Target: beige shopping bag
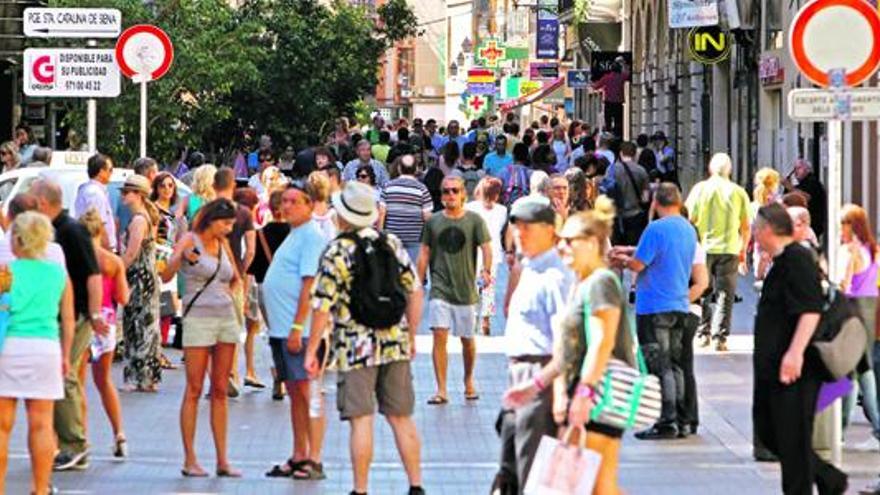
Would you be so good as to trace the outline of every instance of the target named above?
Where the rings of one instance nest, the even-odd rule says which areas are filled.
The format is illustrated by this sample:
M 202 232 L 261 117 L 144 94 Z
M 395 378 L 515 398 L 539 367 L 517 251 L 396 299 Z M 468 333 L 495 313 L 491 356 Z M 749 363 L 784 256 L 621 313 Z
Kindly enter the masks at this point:
M 542 437 L 524 490 L 524 495 L 588 495 L 592 492 L 601 462 L 601 455 L 586 448 L 586 432 L 583 426 L 569 427 L 561 440 L 547 436 Z M 577 444 L 572 443 L 572 435 L 577 435 Z

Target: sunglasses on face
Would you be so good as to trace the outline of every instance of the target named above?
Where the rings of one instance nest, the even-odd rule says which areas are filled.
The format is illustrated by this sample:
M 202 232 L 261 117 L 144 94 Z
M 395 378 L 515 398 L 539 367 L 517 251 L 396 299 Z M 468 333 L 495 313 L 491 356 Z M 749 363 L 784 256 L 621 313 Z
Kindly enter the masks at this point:
M 457 194 L 460 192 L 460 188 L 445 188 L 441 189 L 442 194 L 446 195 L 450 195 Z
M 367 174 L 360 174 L 356 176 L 358 177 L 356 178 L 361 179 L 370 179 L 370 176 Z
M 174 187 L 174 183 L 172 182 L 164 182 L 166 183 L 162 183 L 158 186 L 161 188 L 168 188 L 173 189 Z

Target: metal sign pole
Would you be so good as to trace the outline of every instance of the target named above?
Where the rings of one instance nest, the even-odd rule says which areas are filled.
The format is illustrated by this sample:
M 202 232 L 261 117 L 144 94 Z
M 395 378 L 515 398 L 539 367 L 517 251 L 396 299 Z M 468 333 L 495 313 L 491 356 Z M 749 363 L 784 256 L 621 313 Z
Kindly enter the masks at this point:
M 839 249 L 840 227 L 838 221 L 842 201 L 841 178 L 843 153 L 842 130 L 842 120 L 837 119 L 828 121 L 828 131 L 827 135 L 829 159 L 828 166 L 828 218 L 827 223 L 828 267 L 831 280 L 837 280 L 839 275 L 836 261 Z M 831 418 L 832 423 L 831 434 L 831 461 L 838 466 L 842 460 L 842 407 L 841 400 L 837 399 L 832 405 Z
M 147 157 L 147 77 L 144 77 L 140 83 L 140 157 Z
M 97 104 L 96 99 L 91 98 L 87 100 L 87 134 L 88 152 L 94 154 L 97 150 L 96 142 L 97 140 L 96 134 Z

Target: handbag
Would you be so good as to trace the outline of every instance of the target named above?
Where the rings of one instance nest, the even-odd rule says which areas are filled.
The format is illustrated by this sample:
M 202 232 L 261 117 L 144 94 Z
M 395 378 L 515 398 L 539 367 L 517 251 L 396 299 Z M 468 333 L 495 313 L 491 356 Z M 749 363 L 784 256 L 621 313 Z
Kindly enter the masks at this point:
M 635 348 L 638 370 L 620 359 L 610 358 L 602 379 L 596 386 L 593 406 L 590 416 L 591 421 L 624 430 L 635 428 L 642 429 L 649 427 L 657 421 L 661 414 L 662 402 L 660 382 L 657 377 L 648 373 L 646 363 L 638 341 L 634 319 L 625 302 L 622 308 L 621 318 L 627 317 L 630 321 L 630 330 Z M 590 322 L 591 312 L 589 300 L 585 298 L 584 311 L 585 339 L 589 349 Z M 615 275 L 618 289 L 623 299 L 623 290 L 619 280 Z
M 583 425 L 577 425 L 568 428 L 561 440 L 546 435 L 541 438 L 523 493 L 527 495 L 579 495 L 592 493 L 602 459 L 600 454 L 586 448 L 586 431 Z M 578 432 L 578 444 L 571 444 L 571 437 L 573 432 Z
M 829 284 L 826 294 L 826 300 L 821 317 L 811 343 L 824 367 L 827 381 L 834 381 L 843 377 L 855 370 L 864 356 L 867 348 L 867 331 L 855 303 L 849 299 L 833 284 Z

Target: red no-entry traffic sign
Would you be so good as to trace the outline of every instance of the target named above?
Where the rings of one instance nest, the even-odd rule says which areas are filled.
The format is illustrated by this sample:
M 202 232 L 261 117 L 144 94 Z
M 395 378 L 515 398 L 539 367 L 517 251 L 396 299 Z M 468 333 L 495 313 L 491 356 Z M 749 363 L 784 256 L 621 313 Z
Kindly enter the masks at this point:
M 868 79 L 880 66 L 880 15 L 874 6 L 863 0 L 813 0 L 798 11 L 789 32 L 789 48 L 792 59 L 803 75 L 812 82 L 821 86 L 830 86 L 829 70 L 844 69 L 846 86 L 856 86 Z
M 118 39 L 116 46 L 116 58 L 123 74 L 130 78 L 147 76 L 147 80 L 155 80 L 160 78 L 168 72 L 172 63 L 174 54 L 171 40 L 163 30 L 153 25 L 137 25 L 126 29 Z

